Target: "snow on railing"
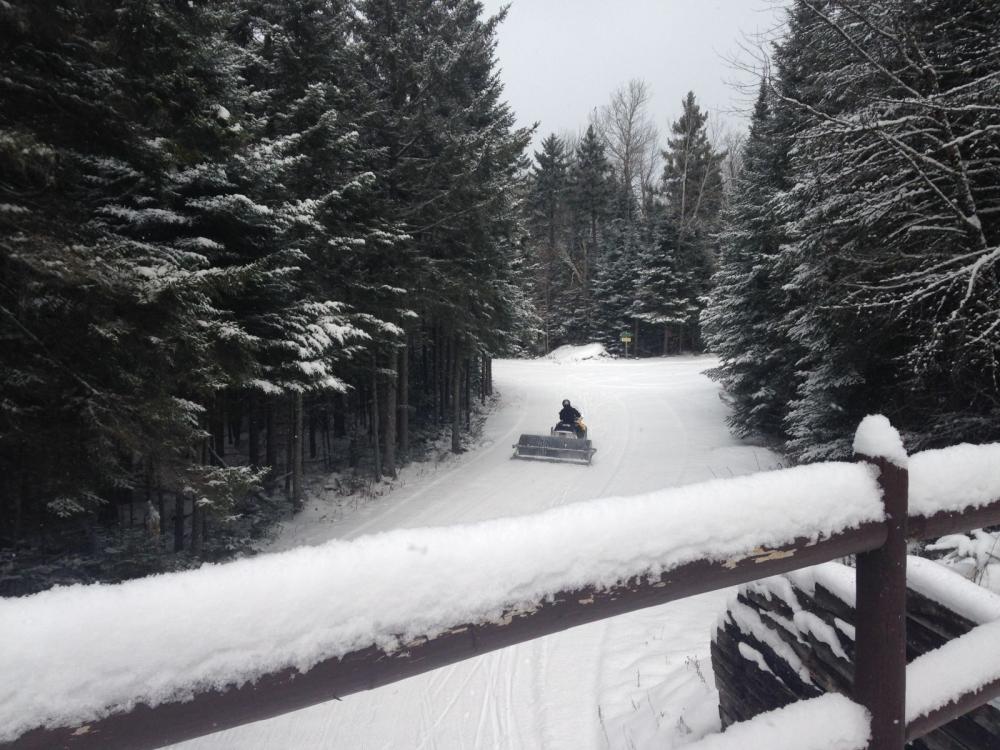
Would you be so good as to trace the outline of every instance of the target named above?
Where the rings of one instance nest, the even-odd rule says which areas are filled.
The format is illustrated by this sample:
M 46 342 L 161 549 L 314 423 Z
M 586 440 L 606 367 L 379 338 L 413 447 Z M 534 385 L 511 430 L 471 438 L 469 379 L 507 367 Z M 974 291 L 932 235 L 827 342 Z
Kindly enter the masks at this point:
M 0 641 L 19 648 L 0 650 L 0 745 L 11 748 L 157 746 L 265 718 L 385 684 L 497 649 L 596 620 L 858 553 L 857 700 L 872 712 L 873 748 L 898 748 L 879 732 L 902 738 L 905 655 L 901 638 L 905 589 L 907 458 L 893 429 L 883 419 L 868 419 L 859 432 L 858 449 L 867 452 L 867 463 L 814 465 L 670 489 L 642 496 L 575 503 L 535 515 L 446 528 L 401 530 L 115 585 L 72 586 L 20 599 L 0 600 Z M 955 531 L 1000 522 L 1000 500 L 981 461 L 996 466 L 992 445 L 975 454 L 959 451 L 964 476 L 956 473 L 945 458 L 910 457 L 919 485 L 933 488 L 945 501 L 923 503 L 915 537 L 945 526 Z
M 956 710 L 964 702 L 970 703 L 965 711 L 987 702 L 982 697 L 996 694 L 1000 689 L 1000 620 L 978 626 L 965 634 L 946 643 L 939 648 L 917 657 L 907 666 L 906 722 L 908 729 L 908 739 L 916 739 L 955 718 Z
M 1000 498 L 1000 443 L 980 445 L 962 444 L 943 449 L 923 451 L 910 457 L 909 470 L 910 478 L 909 503 L 910 515 L 927 517 L 944 512 L 963 512 L 990 504 Z
M 833 693 L 810 699 L 803 700 L 775 710 L 762 713 L 747 721 L 732 724 L 722 733 L 708 736 L 687 746 L 687 750 L 771 750 L 777 748 L 784 750 L 865 750 L 870 740 L 870 716 L 864 707 L 839 694 Z
M 539 514 L 462 526 L 401 530 L 124 583 L 59 588 L 25 598 L 0 600 L 0 642 L 21 645 L 0 651 L 0 670 L 7 688 L 0 688 L 0 741 L 8 741 L 36 725 L 58 726 L 85 723 L 139 701 L 150 706 L 185 699 L 200 691 L 241 684 L 290 667 L 304 673 L 319 662 L 373 646 L 386 653 L 397 652 L 416 640 L 432 638 L 455 626 L 504 623 L 514 612 L 523 615 L 562 591 L 605 590 L 631 578 L 658 576 L 688 562 L 713 561 L 731 566 L 763 549 L 830 538 L 843 531 L 883 520 L 875 474 L 866 466 L 842 463 L 814 465 L 692 485 L 629 498 L 611 498 L 561 506 Z

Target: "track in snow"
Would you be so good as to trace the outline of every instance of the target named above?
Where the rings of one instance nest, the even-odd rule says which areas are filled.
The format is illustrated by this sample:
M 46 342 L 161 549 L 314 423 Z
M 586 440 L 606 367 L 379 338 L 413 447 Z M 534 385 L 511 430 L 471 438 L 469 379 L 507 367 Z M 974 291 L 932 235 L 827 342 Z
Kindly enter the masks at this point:
M 556 749 L 677 747 L 715 727 L 714 693 L 707 656 L 710 630 L 727 594 L 719 592 L 580 627 L 487 655 L 375 690 L 189 742 L 175 747 L 250 750 L 270 748 L 345 750 L 389 749 L 458 750 L 463 748 Z M 431 470 L 426 464 L 408 467 L 398 488 L 346 515 L 337 515 L 318 498 L 310 502 L 308 510 L 285 528 L 273 547 L 279 549 L 404 527 L 447 525 L 536 512 L 563 503 L 646 491 L 771 468 L 777 461 L 767 450 L 734 441 L 724 424 L 727 412 L 716 387 L 702 372 L 715 362 L 702 356 L 630 361 L 598 360 L 571 363 L 542 360 L 496 361 L 493 371 L 502 406 L 488 418 L 480 447 Z M 555 422 L 562 398 L 569 398 L 582 413 L 597 451 L 591 466 L 511 460 L 512 446 L 522 432 L 546 433 Z

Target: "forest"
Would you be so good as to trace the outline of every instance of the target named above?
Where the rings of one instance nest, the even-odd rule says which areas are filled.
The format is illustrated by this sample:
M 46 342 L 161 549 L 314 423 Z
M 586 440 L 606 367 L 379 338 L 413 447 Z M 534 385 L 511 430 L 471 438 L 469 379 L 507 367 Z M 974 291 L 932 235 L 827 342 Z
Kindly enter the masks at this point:
M 796 462 L 849 458 L 852 429 L 867 413 L 884 413 L 901 429 L 911 451 L 1000 437 L 1000 36 L 1000 5 L 985 2 L 795 0 L 779 39 L 760 50 L 760 82 L 747 137 L 717 131 L 689 93 L 663 145 L 645 111 L 648 92 L 638 79 L 615 93 L 575 144 L 551 134 L 537 152 L 528 182 L 525 218 L 531 267 L 530 286 L 547 346 L 596 340 L 621 353 L 620 333 L 630 333 L 639 356 L 708 350 L 721 360 L 713 372 L 734 410 L 729 422 L 738 435 L 764 440 Z
M 47 4 L 13 0 L 0 5 L 0 594 L 22 594 L 56 582 L 122 579 L 246 553 L 305 498 L 308 478 L 336 472 L 353 490 L 424 454 L 443 436 L 460 453 L 477 409 L 492 396 L 491 359 L 545 354 L 557 346 L 597 341 L 621 355 L 623 333 L 632 337 L 631 356 L 714 353 L 735 433 L 767 442 L 795 462 L 844 458 L 855 424 L 868 412 L 885 413 L 903 432 L 910 449 L 1000 439 L 1000 9 L 981 1 L 792 0 L 781 37 L 762 48 L 760 84 L 747 135 L 726 132 L 700 105 L 695 92 L 677 92 L 677 113 L 662 137 L 647 111 L 651 92 L 640 76 L 594 99 L 594 114 L 575 132 L 544 135 L 520 126 L 505 99 L 495 53 L 504 13 L 488 18 L 476 0 L 55 0 Z
M 0 513 L 5 569 L 69 554 L 52 575 L 119 578 L 226 556 L 248 548 L 282 514 L 302 503 L 305 470 L 357 467 L 368 476 L 391 475 L 417 444 L 450 427 L 457 452 L 471 404 L 489 394 L 490 357 L 509 348 L 525 310 L 509 248 L 517 234 L 517 184 L 530 131 L 516 128 L 494 69 L 495 19 L 483 19 L 479 3 L 465 0 L 390 3 L 375 1 L 75 2 L 0 4 L 0 102 Z M 11 572 L 13 592 L 30 585 Z

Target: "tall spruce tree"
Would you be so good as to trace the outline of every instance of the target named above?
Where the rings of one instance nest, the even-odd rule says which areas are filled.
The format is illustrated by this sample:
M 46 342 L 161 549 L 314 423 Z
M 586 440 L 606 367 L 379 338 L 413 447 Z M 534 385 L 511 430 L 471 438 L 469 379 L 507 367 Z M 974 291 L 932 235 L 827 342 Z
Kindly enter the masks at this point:
M 579 287 L 581 279 L 574 277 L 569 245 L 571 220 L 568 203 L 569 183 L 568 158 L 563 140 L 553 133 L 542 141 L 540 150 L 534 153 L 535 162 L 529 177 L 529 191 L 527 197 L 530 245 L 536 260 L 535 302 L 543 323 L 542 347 L 545 353 L 555 346 L 566 343 L 563 326 L 567 295 L 573 286 Z
M 566 307 L 564 320 L 565 338 L 572 343 L 587 343 L 595 337 L 594 318 L 595 312 L 594 285 L 599 266 L 600 251 L 611 212 L 611 202 L 613 187 L 610 164 L 606 158 L 604 145 L 594 127 L 590 124 L 577 145 L 570 168 L 568 201 L 571 219 L 573 244 L 571 254 L 579 292 L 572 305 Z
M 499 340 L 495 328 L 512 313 L 508 295 L 511 259 L 496 250 L 512 233 L 516 206 L 515 184 L 529 133 L 514 128 L 514 116 L 501 98 L 503 88 L 495 71 L 496 28 L 503 16 L 480 19 L 481 6 L 472 0 L 411 0 L 393 4 L 366 0 L 359 3 L 355 33 L 363 51 L 361 74 L 376 105 L 367 121 L 367 140 L 384 154 L 385 189 L 394 207 L 390 217 L 406 229 L 411 243 L 404 249 L 413 259 L 411 278 L 414 289 L 409 306 L 418 311 L 423 323 L 420 343 L 433 349 L 436 362 L 429 389 L 437 416 L 451 415 L 454 450 L 460 450 L 460 382 L 468 360 L 480 350 L 495 351 Z
M 699 107 L 692 91 L 682 100 L 682 114 L 671 126 L 666 148 L 663 153 L 664 165 L 662 180 L 662 192 L 666 205 L 667 215 L 676 228 L 677 257 L 669 259 L 680 272 L 687 285 L 686 294 L 691 312 L 686 328 L 692 348 L 701 347 L 697 315 L 704 306 L 703 297 L 708 290 L 715 265 L 715 234 L 723 198 L 723 187 L 721 166 L 726 154 L 717 151 L 708 138 L 706 126 L 708 114 Z
M 216 303 L 217 286 L 254 275 L 253 269 L 212 272 L 210 254 L 218 248 L 200 233 L 198 213 L 176 190 L 177 176 L 192 168 L 212 172 L 235 144 L 230 124 L 217 116 L 238 90 L 226 36 L 228 6 L 141 4 L 119 9 L 66 3 L 55 9 L 8 3 L 1 10 L 14 32 L 2 54 L 12 63 L 2 85 L 3 197 L 14 209 L 3 212 L 3 315 L 5 403 L 1 456 L 14 468 L 14 480 L 3 494 L 15 505 L 0 516 L 12 520 L 14 538 L 29 525 L 45 525 L 52 516 L 86 519 L 129 494 L 141 482 L 161 482 L 174 491 L 194 494 L 197 503 L 228 501 L 253 475 L 209 465 L 195 458 L 203 444 L 203 406 L 229 369 L 218 352 L 246 348 L 247 338 Z M 49 466 L 58 455 L 60 471 Z
M 724 358 L 720 373 L 736 396 L 738 427 L 780 434 L 774 427 L 782 409 L 787 451 L 802 461 L 847 456 L 853 427 L 866 412 L 888 413 L 914 448 L 995 437 L 997 346 L 996 330 L 997 196 L 988 184 L 998 165 L 992 137 L 1000 110 L 986 93 L 1000 54 L 993 32 L 1000 28 L 1000 11 L 973 3 L 935 2 L 912 7 L 890 2 L 855 4 L 799 0 L 790 8 L 788 33 L 776 49 L 766 141 L 754 136 L 747 178 L 758 190 L 737 199 L 724 240 L 724 262 L 708 323 Z M 777 145 L 788 164 L 759 174 L 755 164 Z M 768 325 L 764 310 L 774 319 L 765 351 L 755 347 L 746 334 Z M 770 180 L 783 173 L 784 188 Z
M 643 242 L 638 254 L 635 294 L 631 309 L 632 315 L 635 319 L 653 326 L 661 332 L 662 340 L 660 351 L 664 356 L 681 348 L 682 342 L 679 335 L 698 311 L 691 298 L 692 281 L 689 269 L 685 267 L 680 251 L 676 224 L 660 212 L 651 216 L 651 236 Z
M 760 86 L 748 137 L 742 152 L 742 168 L 736 177 L 731 199 L 722 216 L 721 252 L 710 300 L 702 318 L 709 348 L 720 357 L 720 366 L 710 373 L 723 384 L 734 410 L 728 420 L 738 435 L 763 435 L 773 439 L 784 439 L 784 419 L 795 391 L 795 350 L 782 323 L 790 308 L 779 256 L 786 238 L 784 226 L 785 218 L 777 208 L 788 188 L 788 154 L 791 140 L 779 130 L 775 109 L 784 107 L 765 79 Z
M 594 283 L 595 305 L 595 339 L 605 344 L 609 351 L 624 352 L 620 338 L 623 333 L 633 334 L 635 323 L 633 312 L 636 282 L 639 276 L 638 266 L 643 246 L 642 229 L 636 219 L 637 211 L 634 194 L 628 186 L 617 182 L 615 186 L 614 216 L 605 229 L 598 270 Z

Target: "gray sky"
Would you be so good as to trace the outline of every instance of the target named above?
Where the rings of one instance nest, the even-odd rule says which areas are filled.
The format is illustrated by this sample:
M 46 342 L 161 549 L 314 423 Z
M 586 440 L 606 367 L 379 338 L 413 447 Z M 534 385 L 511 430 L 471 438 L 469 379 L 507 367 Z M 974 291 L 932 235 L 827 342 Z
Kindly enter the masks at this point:
M 748 110 L 748 103 L 726 81 L 752 81 L 748 75 L 733 69 L 726 59 L 739 54 L 741 34 L 772 29 L 779 14 L 771 0 L 513 0 L 507 20 L 500 26 L 498 52 L 506 96 L 522 125 L 541 122 L 535 143 L 550 132 L 576 131 L 586 126 L 590 110 L 607 102 L 612 91 L 632 78 L 643 78 L 652 88 L 651 112 L 662 138 L 670 123 L 679 116 L 681 98 L 692 89 L 703 106 L 733 128 L 744 128 L 747 119 L 736 110 Z M 505 0 L 482 0 L 489 14 L 495 13 Z

